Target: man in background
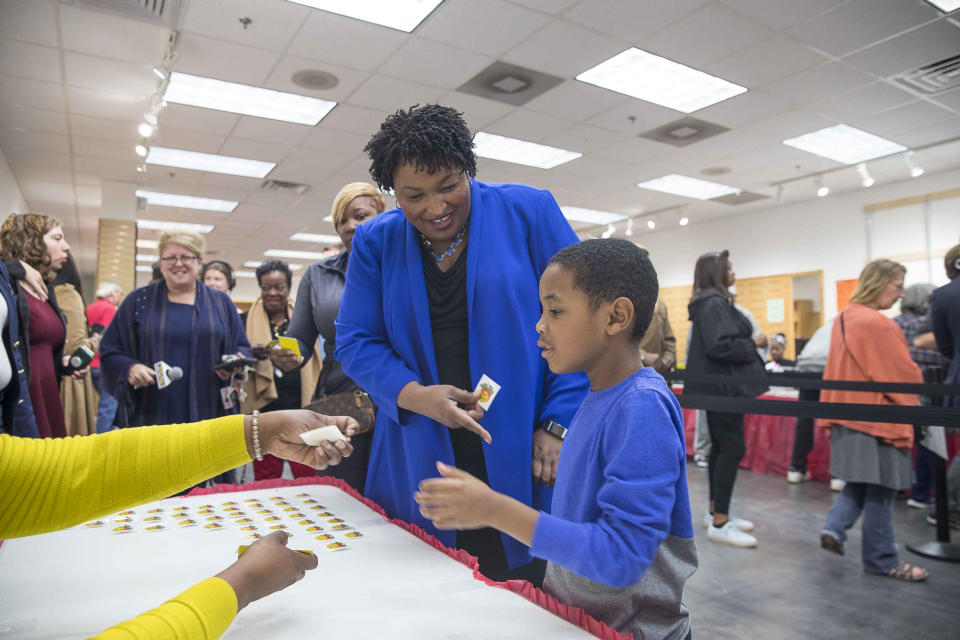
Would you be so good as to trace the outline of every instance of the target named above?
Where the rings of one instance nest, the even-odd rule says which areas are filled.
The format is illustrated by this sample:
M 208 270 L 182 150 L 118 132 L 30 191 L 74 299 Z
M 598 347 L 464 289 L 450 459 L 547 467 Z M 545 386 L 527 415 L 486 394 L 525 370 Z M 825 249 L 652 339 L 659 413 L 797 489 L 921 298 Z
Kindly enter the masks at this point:
M 86 307 L 86 313 L 91 333 L 101 337 L 106 328 L 112 320 L 123 297 L 122 287 L 119 283 L 112 281 L 102 281 L 98 287 L 96 293 L 97 300 Z M 103 388 L 100 364 L 99 351 L 89 365 L 93 383 L 99 394 L 96 429 L 98 433 L 103 433 L 114 428 L 114 421 L 119 401 Z

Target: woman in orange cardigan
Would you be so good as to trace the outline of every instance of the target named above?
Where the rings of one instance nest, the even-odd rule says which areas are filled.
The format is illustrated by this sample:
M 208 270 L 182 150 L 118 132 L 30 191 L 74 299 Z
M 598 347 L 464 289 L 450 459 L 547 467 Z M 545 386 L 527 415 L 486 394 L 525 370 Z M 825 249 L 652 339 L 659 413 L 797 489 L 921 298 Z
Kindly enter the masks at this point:
M 847 482 L 828 513 L 821 535 L 821 548 L 842 555 L 847 532 L 863 512 L 862 539 L 862 559 L 865 571 L 908 581 L 921 581 L 927 578 L 927 570 L 899 561 L 894 538 L 892 515 L 897 491 L 912 486 L 911 450 L 913 443 L 913 425 L 830 419 L 817 422 L 830 429 L 831 475 Z M 891 260 L 880 259 L 868 264 L 862 271 L 850 302 L 834 322 L 830 349 L 823 378 L 827 380 L 922 383 L 922 374 L 911 358 L 906 340 L 896 324 L 878 311 L 889 308 L 903 296 L 905 267 Z M 913 394 L 824 390 L 821 397 L 822 402 L 866 403 L 882 405 L 917 405 L 918 397 Z

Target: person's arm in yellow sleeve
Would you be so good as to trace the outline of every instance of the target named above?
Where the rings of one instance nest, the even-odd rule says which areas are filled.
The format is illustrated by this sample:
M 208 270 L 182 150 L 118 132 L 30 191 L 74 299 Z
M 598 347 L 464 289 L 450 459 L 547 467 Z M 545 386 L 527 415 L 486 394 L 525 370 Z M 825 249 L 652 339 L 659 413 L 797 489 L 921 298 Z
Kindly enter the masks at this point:
M 18 537 L 56 530 L 169 495 L 250 460 L 253 450 L 252 417 L 231 416 L 197 423 L 121 430 L 103 434 L 63 439 L 29 439 L 0 435 L 0 538 Z M 239 610 L 250 602 L 290 585 L 316 566 L 317 558 L 285 549 L 286 535 L 271 534 L 251 546 L 238 561 L 216 576 L 202 582 L 162 606 L 101 634 L 105 638 L 219 638 Z M 259 433 L 264 452 L 319 468 L 335 464 L 353 451 L 349 442 L 311 447 L 304 444 L 299 434 L 332 423 L 348 436 L 358 433 L 359 425 L 350 417 L 326 417 L 306 410 L 270 412 L 259 417 Z

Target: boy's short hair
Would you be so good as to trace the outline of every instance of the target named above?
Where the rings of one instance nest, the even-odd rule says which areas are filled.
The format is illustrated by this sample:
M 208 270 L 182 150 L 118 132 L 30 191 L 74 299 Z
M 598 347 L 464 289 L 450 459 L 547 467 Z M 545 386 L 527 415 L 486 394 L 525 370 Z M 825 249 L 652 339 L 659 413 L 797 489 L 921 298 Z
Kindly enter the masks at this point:
M 572 272 L 574 287 L 587 295 L 590 305 L 595 312 L 603 302 L 611 302 L 620 297 L 625 297 L 633 303 L 635 314 L 635 322 L 631 338 L 635 342 L 639 342 L 649 327 L 658 297 L 659 288 L 657 275 L 647 253 L 628 240 L 611 238 L 607 239 L 590 239 L 569 246 L 556 253 L 547 264 L 555 264 Z

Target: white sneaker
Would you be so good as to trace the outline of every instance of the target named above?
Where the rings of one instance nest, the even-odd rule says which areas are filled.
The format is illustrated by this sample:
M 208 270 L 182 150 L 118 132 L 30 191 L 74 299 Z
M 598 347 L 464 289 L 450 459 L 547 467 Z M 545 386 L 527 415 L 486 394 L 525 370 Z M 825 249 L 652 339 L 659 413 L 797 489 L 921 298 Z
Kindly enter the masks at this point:
M 708 466 L 708 462 L 705 456 L 698 454 L 694 455 L 694 462 L 697 467 L 701 468 L 705 468 Z
M 729 518 L 728 522 L 738 529 L 745 532 L 752 531 L 755 527 L 754 522 L 731 515 Z M 712 525 L 713 521 L 713 516 L 708 511 L 704 516 L 704 527 L 709 529 Z
M 908 498 L 906 501 L 907 506 L 918 509 L 925 509 L 931 507 L 932 503 L 917 501 L 912 498 Z
M 756 538 L 732 525 L 732 520 L 721 527 L 715 527 L 711 524 L 708 529 L 707 534 L 707 538 L 712 541 L 727 544 L 733 546 L 746 548 L 756 546 L 757 542 Z
M 845 487 L 846 483 L 844 480 L 837 478 L 832 478 L 830 482 L 830 490 L 836 492 L 841 492 Z
M 792 470 L 787 471 L 787 479 L 788 483 L 794 484 L 798 484 L 804 482 L 809 481 L 812 477 L 809 472 L 803 472 Z

